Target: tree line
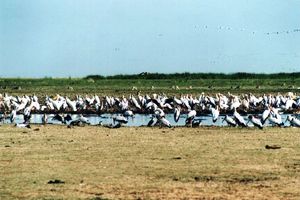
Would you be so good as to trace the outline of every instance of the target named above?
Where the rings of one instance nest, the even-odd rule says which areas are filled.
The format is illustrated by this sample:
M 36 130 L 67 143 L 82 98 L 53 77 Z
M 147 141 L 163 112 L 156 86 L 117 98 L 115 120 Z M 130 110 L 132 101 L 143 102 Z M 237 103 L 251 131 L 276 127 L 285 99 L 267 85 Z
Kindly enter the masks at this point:
M 132 74 L 130 75 L 126 74 L 122 74 L 110 76 L 96 75 L 89 75 L 84 78 L 87 79 L 91 79 L 95 80 L 106 79 L 285 79 L 294 78 L 292 79 L 300 78 L 300 72 L 286 73 L 274 73 L 270 74 L 260 73 L 247 73 L 241 72 L 228 74 L 222 73 L 174 73 L 170 74 L 158 73 L 154 73 L 142 72 L 144 73 L 136 74 Z

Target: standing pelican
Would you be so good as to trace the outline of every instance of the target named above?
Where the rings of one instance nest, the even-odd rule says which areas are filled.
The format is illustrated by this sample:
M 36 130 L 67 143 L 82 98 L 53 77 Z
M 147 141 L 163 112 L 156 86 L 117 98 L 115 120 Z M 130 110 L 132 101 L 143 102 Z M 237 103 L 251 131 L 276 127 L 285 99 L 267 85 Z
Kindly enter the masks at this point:
M 156 108 L 156 110 L 154 110 L 154 114 L 159 118 L 160 118 L 165 116 L 165 112 L 161 109 L 160 108 Z
M 174 116 L 174 121 L 177 123 L 179 121 L 180 113 L 181 110 L 180 107 L 176 107 L 175 109 Z
M 234 118 L 238 125 L 243 127 L 247 127 L 247 125 L 244 119 L 236 110 L 235 108 L 234 111 L 234 115 L 233 113 Z
M 167 126 L 167 127 L 171 128 L 171 123 L 164 117 L 162 117 L 158 119 L 161 125 Z
M 185 120 L 186 125 L 192 125 L 192 123 L 196 115 L 196 111 L 194 110 L 190 110 L 187 116 L 186 121 Z
M 264 124 L 270 115 L 271 111 L 269 106 L 268 109 L 265 110 L 262 115 L 261 122 L 263 124 Z
M 284 124 L 282 121 L 281 117 L 275 116 L 274 115 L 270 115 L 269 120 L 271 124 L 279 126 L 283 126 Z
M 226 115 L 224 119 L 223 118 L 223 122 L 226 121 L 228 125 L 235 127 L 237 126 L 237 124 L 235 120 L 227 115 Z
M 14 122 L 16 118 L 17 112 L 15 108 L 14 111 L 13 109 L 10 115 L 10 122 L 13 123 L 14 123 Z
M 260 120 L 256 118 L 252 115 L 250 115 L 248 116 L 249 120 L 248 123 L 251 121 L 253 125 L 261 129 L 263 129 L 263 124 L 262 126 L 261 120 Z
M 114 123 L 117 122 L 123 124 L 127 124 L 128 122 L 127 118 L 122 115 L 118 115 L 118 116 L 113 117 L 113 121 Z
M 90 123 L 87 117 L 84 117 L 81 113 L 78 120 L 82 122 L 82 123 L 89 124 L 90 124 Z
M 157 119 L 155 115 L 152 115 L 150 120 L 147 125 L 149 127 L 155 126 L 156 122 L 157 124 Z
M 289 115 L 286 120 L 287 121 L 289 121 L 291 126 L 300 127 L 300 120 L 295 117 L 294 117 L 290 115 Z
M 26 107 L 24 110 L 23 114 L 24 120 L 25 125 L 27 123 L 29 123 L 31 116 L 31 108 L 30 107 Z
M 210 110 L 212 114 L 212 120 L 214 124 L 217 120 L 219 116 L 220 112 L 219 113 L 219 108 L 218 105 L 216 109 L 212 107 L 211 106 Z
M 134 117 L 134 115 L 133 111 L 129 110 L 126 110 L 123 115 L 126 117 Z
M 278 110 L 273 108 L 271 111 L 271 113 L 269 117 L 269 122 L 270 120 L 271 124 L 279 126 L 283 126 L 284 124 L 282 121 L 282 119 L 278 111 Z

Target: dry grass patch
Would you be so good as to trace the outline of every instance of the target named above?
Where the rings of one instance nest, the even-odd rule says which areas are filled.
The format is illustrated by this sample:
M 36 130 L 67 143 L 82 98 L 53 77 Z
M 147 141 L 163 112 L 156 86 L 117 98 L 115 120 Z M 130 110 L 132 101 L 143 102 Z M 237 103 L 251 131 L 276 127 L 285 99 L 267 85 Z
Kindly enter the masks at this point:
M 300 152 L 299 129 L 287 128 L 268 128 L 264 130 L 232 128 L 180 128 L 170 129 L 148 128 L 131 128 L 109 129 L 98 127 L 88 127 L 69 129 L 63 126 L 35 126 L 31 129 L 18 129 L 4 124 L 0 129 L 0 199 L 300 199 Z M 266 144 L 273 145 L 280 145 L 282 149 L 272 150 L 265 149 Z M 51 180 L 65 181 L 65 183 L 47 184 Z

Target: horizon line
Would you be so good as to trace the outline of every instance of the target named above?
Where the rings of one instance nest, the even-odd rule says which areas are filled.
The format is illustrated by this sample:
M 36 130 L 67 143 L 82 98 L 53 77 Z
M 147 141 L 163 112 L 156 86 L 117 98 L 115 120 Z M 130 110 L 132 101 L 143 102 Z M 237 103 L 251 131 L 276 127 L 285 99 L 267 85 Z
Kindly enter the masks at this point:
M 91 77 L 98 78 L 111 78 L 125 76 L 123 77 L 138 76 L 161 75 L 165 76 L 180 75 L 221 75 L 225 76 L 240 75 L 271 75 L 292 75 L 299 74 L 300 76 L 300 71 L 297 71 L 293 72 L 279 72 L 269 73 L 241 72 L 233 72 L 229 73 L 219 72 L 180 72 L 168 73 L 150 72 L 146 72 L 127 74 L 117 74 L 111 75 L 91 74 L 83 76 L 64 76 L 60 77 L 54 76 L 49 76 L 29 77 L 22 77 L 18 76 L 10 77 L 2 77 L 0 74 L 0 79 L 69 79 L 71 78 L 78 79 L 93 78 Z

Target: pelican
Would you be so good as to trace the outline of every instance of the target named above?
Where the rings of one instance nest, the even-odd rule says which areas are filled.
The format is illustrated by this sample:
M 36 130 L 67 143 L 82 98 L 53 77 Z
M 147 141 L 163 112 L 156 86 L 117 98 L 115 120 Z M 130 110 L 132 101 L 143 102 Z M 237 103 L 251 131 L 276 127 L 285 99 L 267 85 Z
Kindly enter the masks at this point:
M 130 97 L 131 97 L 132 102 L 137 109 L 141 109 L 141 106 L 140 105 L 134 96 L 131 95 Z
M 265 110 L 262 115 L 261 122 L 263 124 L 264 124 L 270 115 L 271 111 L 270 107 L 267 107 L 269 108 Z
M 198 127 L 202 125 L 202 119 L 194 119 L 192 122 L 192 127 Z
M 279 113 L 278 113 L 274 112 L 276 113 L 271 113 L 269 119 L 269 120 L 271 123 L 271 124 L 279 126 L 283 126 L 285 124 L 282 122 L 281 115 L 280 117 Z
M 14 125 L 18 128 L 31 128 L 30 124 L 16 124 Z
M 263 124 L 262 126 L 261 120 L 260 120 L 256 118 L 252 115 L 250 115 L 248 116 L 249 120 L 248 123 L 251 121 L 253 125 L 261 129 L 263 129 Z
M 195 110 L 190 110 L 187 116 L 186 121 L 185 120 L 186 125 L 192 125 L 192 121 L 193 121 L 196 115 L 197 114 Z
M 66 98 L 66 102 L 69 107 L 70 107 L 72 111 L 76 112 L 77 111 L 76 102 L 77 101 L 71 101 L 67 96 Z
M 234 111 L 234 115 L 233 113 L 234 118 L 238 125 L 243 127 L 247 127 L 247 125 L 244 119 L 236 110 L 235 108 Z
M 67 124 L 65 123 L 72 120 L 72 117 L 69 115 L 63 116 L 65 115 L 56 114 L 53 118 L 52 116 L 52 120 L 54 120 L 62 122 L 63 124 Z
M 126 117 L 134 117 L 134 115 L 133 111 L 129 110 L 126 111 L 122 114 Z
M 158 108 L 154 111 L 154 114 L 159 118 L 166 116 L 165 115 L 164 111 L 162 109 Z
M 286 120 L 287 121 L 289 121 L 291 125 L 291 126 L 300 127 L 300 120 L 295 117 L 294 117 L 290 115 L 289 115 Z
M 24 110 L 23 115 L 24 119 L 24 123 L 29 123 L 29 121 L 31 117 L 31 111 L 29 107 L 26 107 Z
M 28 100 L 26 98 L 22 98 L 21 100 L 21 104 L 17 105 L 17 112 L 22 110 L 25 109 L 26 105 L 28 104 Z
M 237 126 L 237 124 L 235 120 L 227 115 L 226 115 L 222 122 L 226 121 L 228 125 L 233 126 L 233 127 Z
M 181 105 L 183 104 L 181 100 L 176 98 L 174 95 L 173 99 L 176 104 Z
M 60 121 L 60 122 L 64 123 L 64 120 L 62 115 L 58 114 L 56 114 L 53 118 L 52 116 L 52 120 Z
M 127 124 L 128 122 L 128 120 L 122 115 L 118 115 L 113 117 L 113 121 L 114 123 L 117 122 L 123 124 Z
M 10 115 L 10 121 L 12 124 L 15 120 L 17 115 L 17 112 L 15 108 L 14 111 L 13 109 Z
M 152 115 L 151 119 L 150 120 L 147 125 L 149 127 L 155 126 L 155 125 L 157 122 L 158 121 L 156 117 L 154 116 L 156 115 Z
M 218 105 L 216 109 L 212 107 L 211 106 L 210 110 L 212 114 L 212 120 L 214 124 L 217 120 L 219 116 L 220 112 L 219 113 L 219 108 Z
M 78 120 L 85 124 L 90 124 L 90 123 L 87 117 L 84 117 L 81 113 Z
M 177 123 L 179 121 L 180 113 L 181 110 L 180 107 L 176 107 L 175 109 L 174 116 L 174 121 Z
M 158 119 L 161 125 L 167 126 L 167 127 L 171 128 L 171 124 L 170 123 L 165 117 L 162 117 Z

